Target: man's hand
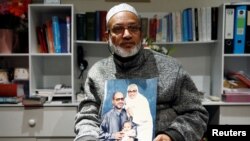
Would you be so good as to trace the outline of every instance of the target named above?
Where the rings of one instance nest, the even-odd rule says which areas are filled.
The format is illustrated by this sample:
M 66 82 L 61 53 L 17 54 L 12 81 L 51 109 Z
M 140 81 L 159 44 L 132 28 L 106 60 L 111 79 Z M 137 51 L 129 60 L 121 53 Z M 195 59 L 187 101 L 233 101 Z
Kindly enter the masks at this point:
M 170 137 L 168 135 L 164 134 L 161 134 L 157 135 L 157 137 L 153 140 L 156 141 L 172 141 Z
M 114 135 L 116 140 L 121 140 L 123 138 L 124 134 L 123 132 L 118 132 L 114 133 Z

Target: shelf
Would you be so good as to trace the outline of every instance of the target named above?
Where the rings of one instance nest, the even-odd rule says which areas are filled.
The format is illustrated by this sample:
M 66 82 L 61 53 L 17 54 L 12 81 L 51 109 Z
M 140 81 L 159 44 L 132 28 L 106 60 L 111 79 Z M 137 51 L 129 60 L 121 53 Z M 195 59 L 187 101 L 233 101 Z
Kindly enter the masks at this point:
M 74 43 L 73 45 L 74 36 L 73 38 L 74 32 L 73 33 L 74 25 L 74 4 L 30 4 L 29 7 L 29 59 L 30 81 L 30 96 L 35 94 L 36 89 L 45 89 L 54 88 L 58 84 L 63 84 L 72 87 L 70 94 L 64 96 L 71 97 L 72 102 L 76 99 L 74 97 L 73 80 L 74 73 L 73 66 L 73 61 Z M 53 16 L 56 16 L 60 18 L 64 18 L 68 16 L 71 17 L 70 24 L 71 25 L 70 30 L 70 52 L 64 53 L 40 53 L 40 48 L 39 50 L 36 34 L 36 30 L 38 26 L 41 26 L 52 19 Z
M 18 56 L 28 56 L 30 54 L 26 53 L 13 53 L 11 54 L 0 54 L 0 56 L 9 56 L 13 57 Z
M 37 35 L 36 31 L 38 26 L 40 26 L 40 27 L 48 21 L 51 20 L 53 16 L 56 16 L 60 18 L 65 18 L 66 16 L 70 16 L 71 18 L 71 25 L 74 25 L 74 21 L 73 6 L 72 4 L 61 4 L 59 5 L 55 4 L 51 5 L 37 4 L 32 4 L 30 5 L 29 6 L 29 51 L 31 54 L 34 53 L 39 53 L 40 51 L 38 47 L 37 46 L 38 44 L 36 35 Z M 74 35 L 73 34 L 73 26 L 71 26 L 71 35 Z M 73 41 L 73 36 L 71 36 L 69 40 Z M 73 45 L 71 43 L 71 51 Z
M 71 103 L 66 103 L 51 101 L 53 102 L 45 102 L 43 106 L 44 107 L 77 107 L 79 104 L 80 103 L 75 101 Z M 0 104 L 0 107 L 24 107 L 22 103 L 17 103 L 19 104 Z
M 71 56 L 71 53 L 31 53 L 31 56 Z
M 250 54 L 224 54 L 224 57 L 250 57 Z
M 180 45 L 195 44 L 211 44 L 209 43 L 213 44 L 217 42 L 213 40 L 209 41 L 196 41 L 182 42 L 156 42 L 152 44 L 161 45 Z
M 228 23 L 227 19 L 229 15 L 227 15 L 229 8 L 233 8 L 234 7 L 236 9 L 237 5 L 248 5 L 248 8 L 250 3 L 223 3 L 219 8 L 219 15 L 218 22 L 218 41 L 215 45 L 215 48 L 213 52 L 212 52 L 214 57 L 213 59 L 213 63 L 214 69 L 212 73 L 213 77 L 213 81 L 212 86 L 213 90 L 212 95 L 217 95 L 215 96 L 221 97 L 221 96 L 223 92 L 224 83 L 224 79 L 227 79 L 227 76 L 229 72 L 237 72 L 242 71 L 248 74 L 250 71 L 250 54 L 248 53 L 234 54 L 232 50 L 231 49 L 233 49 L 237 46 L 232 45 L 231 48 L 225 44 L 227 37 L 229 37 L 225 35 L 230 35 L 225 31 L 229 31 L 226 29 L 229 28 L 234 29 L 235 28 L 233 24 Z M 221 102 L 222 105 L 250 105 L 250 103 L 245 103 Z M 232 53 L 227 53 L 224 51 L 230 52 Z
M 198 41 L 182 42 L 155 42 L 152 44 L 159 45 L 180 45 L 195 44 L 209 44 L 209 43 L 213 44 L 217 42 L 217 41 L 212 40 L 210 41 Z M 106 44 L 104 45 L 108 44 L 107 42 L 103 41 L 94 41 L 80 40 L 76 40 L 75 43 L 80 44 Z
M 94 41 L 80 40 L 76 40 L 75 43 L 80 44 L 100 44 L 107 45 L 108 43 L 104 41 Z
M 202 102 L 203 105 L 206 106 L 250 106 L 250 102 L 231 102 L 217 101 L 211 101 L 210 99 L 204 98 Z

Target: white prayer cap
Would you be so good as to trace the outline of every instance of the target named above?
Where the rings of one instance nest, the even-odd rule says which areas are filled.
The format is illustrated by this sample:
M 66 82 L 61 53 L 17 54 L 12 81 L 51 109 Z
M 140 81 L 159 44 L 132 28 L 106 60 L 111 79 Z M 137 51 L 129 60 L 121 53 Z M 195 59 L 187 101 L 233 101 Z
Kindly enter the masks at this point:
M 134 13 L 137 17 L 138 15 L 138 14 L 134 7 L 133 7 L 130 5 L 125 3 L 121 3 L 121 4 L 116 5 L 111 8 L 108 12 L 106 16 L 106 23 L 108 23 L 111 17 L 118 13 L 122 11 L 128 11 Z

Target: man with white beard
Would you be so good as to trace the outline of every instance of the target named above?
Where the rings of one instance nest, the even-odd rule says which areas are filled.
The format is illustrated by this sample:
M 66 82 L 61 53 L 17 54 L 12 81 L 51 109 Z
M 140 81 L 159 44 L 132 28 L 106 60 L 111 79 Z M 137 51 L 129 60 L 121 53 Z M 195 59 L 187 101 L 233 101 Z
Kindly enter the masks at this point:
M 144 49 L 142 43 L 143 39 L 142 34 L 140 17 L 135 8 L 128 4 L 124 3 L 113 6 L 108 12 L 106 18 L 107 31 L 106 34 L 110 50 L 112 55 L 95 63 L 88 72 L 84 87 L 84 98 L 79 105 L 79 109 L 75 119 L 75 132 L 76 134 L 75 141 L 98 141 L 100 129 L 100 117 L 105 91 L 105 82 L 116 79 L 148 79 L 157 78 L 157 90 L 156 97 L 157 101 L 156 110 L 156 121 L 154 141 L 200 141 L 206 130 L 208 121 L 208 112 L 203 106 L 197 89 L 189 74 L 185 71 L 180 63 L 175 59 L 173 57 L 161 54 L 148 49 Z

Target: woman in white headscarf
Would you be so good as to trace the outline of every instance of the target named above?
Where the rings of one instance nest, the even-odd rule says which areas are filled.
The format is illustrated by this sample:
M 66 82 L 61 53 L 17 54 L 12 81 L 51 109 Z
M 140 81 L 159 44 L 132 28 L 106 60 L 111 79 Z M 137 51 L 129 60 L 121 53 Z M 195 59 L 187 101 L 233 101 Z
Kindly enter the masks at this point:
M 131 117 L 133 122 L 136 124 L 137 124 L 137 137 L 138 141 L 152 141 L 153 129 L 153 124 L 152 115 L 151 115 L 149 103 L 146 97 L 139 93 L 139 90 L 137 85 L 135 84 L 130 84 L 127 89 L 127 95 L 125 101 L 125 107 L 127 111 L 129 117 Z

